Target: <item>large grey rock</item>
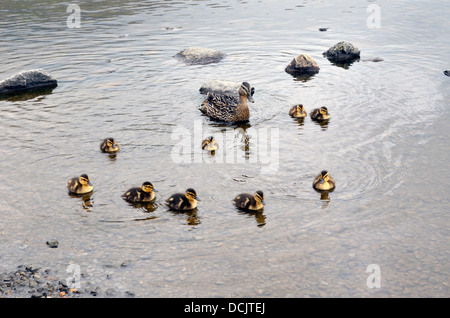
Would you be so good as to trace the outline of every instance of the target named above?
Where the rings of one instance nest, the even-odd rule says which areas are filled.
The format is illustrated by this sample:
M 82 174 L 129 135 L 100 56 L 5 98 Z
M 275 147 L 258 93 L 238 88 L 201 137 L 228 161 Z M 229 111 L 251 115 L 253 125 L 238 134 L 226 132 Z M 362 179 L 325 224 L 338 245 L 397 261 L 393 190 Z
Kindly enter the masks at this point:
M 341 41 L 333 46 L 322 54 L 332 62 L 349 62 L 354 61 L 360 58 L 360 51 L 357 47 L 350 43 L 346 41 Z
M 36 89 L 53 88 L 57 86 L 57 81 L 50 75 L 44 71 L 40 69 L 26 71 L 16 74 L 11 77 L 0 82 L 0 96 L 5 95 L 16 93 L 20 93 Z
M 206 94 L 209 92 L 220 94 L 224 95 L 239 96 L 239 89 L 242 83 L 241 82 L 237 82 L 222 80 L 213 80 L 211 81 L 203 84 L 199 90 L 201 94 Z
M 304 75 L 313 75 L 318 73 L 320 69 L 316 62 L 308 55 L 306 54 L 301 54 L 296 57 L 290 62 L 285 69 L 286 72 L 290 74 L 295 76 Z
M 226 55 L 221 52 L 216 50 L 197 47 L 189 47 L 180 52 L 175 55 L 175 57 L 181 60 L 187 64 L 196 64 L 201 65 L 205 64 L 216 63 L 223 59 Z

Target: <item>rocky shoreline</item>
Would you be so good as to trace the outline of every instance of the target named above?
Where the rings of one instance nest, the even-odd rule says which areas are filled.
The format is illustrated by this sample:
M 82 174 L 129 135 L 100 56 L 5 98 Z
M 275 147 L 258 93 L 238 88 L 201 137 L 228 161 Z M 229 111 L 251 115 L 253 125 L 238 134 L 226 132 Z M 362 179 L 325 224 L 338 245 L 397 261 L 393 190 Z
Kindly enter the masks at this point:
M 19 265 L 15 271 L 11 272 L 6 272 L 0 273 L 0 298 L 25 298 L 28 296 L 31 298 L 76 298 L 99 297 L 103 298 L 112 297 L 135 297 L 134 293 L 129 291 L 121 292 L 111 288 L 105 290 L 96 285 L 86 284 L 88 286 L 79 289 L 68 286 L 65 280 L 53 275 L 52 270 L 35 267 L 32 265 Z

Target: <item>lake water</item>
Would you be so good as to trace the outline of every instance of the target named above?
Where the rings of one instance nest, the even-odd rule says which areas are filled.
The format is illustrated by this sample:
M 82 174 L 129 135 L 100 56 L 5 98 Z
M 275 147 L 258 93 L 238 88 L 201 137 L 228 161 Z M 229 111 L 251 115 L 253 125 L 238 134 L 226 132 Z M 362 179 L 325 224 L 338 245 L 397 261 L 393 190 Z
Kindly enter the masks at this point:
M 28 69 L 42 68 L 58 79 L 58 86 L 50 94 L 0 101 L 0 270 L 11 271 L 23 263 L 50 269 L 63 278 L 69 265 L 77 265 L 82 273 L 81 285 L 98 284 L 105 290 L 132 291 L 138 297 L 449 297 L 449 200 L 447 192 L 450 177 L 449 120 L 450 80 L 442 71 L 450 68 L 449 1 L 333 1 L 111 1 L 81 2 L 80 28 L 68 28 L 68 2 L 45 0 L 37 2 L 6 0 L 0 6 L 0 80 Z M 202 84 L 217 79 L 248 82 L 256 88 L 248 126 L 223 125 L 208 119 L 197 108 L 206 97 L 198 92 Z M 172 56 L 190 46 L 212 48 L 228 54 L 221 62 L 207 65 L 187 65 Z M 330 63 L 321 53 L 344 39 L 361 49 L 361 60 L 345 68 Z M 150 207 L 131 206 L 120 197 L 126 190 L 148 180 L 158 189 L 156 205 Z M 168 210 L 163 201 L 174 192 L 181 192 L 192 186 L 202 200 L 196 212 L 176 213 Z M 308 80 L 299 80 L 283 71 L 289 62 L 300 53 L 307 53 L 320 65 L 320 72 Z M 267 204 L 261 213 L 245 213 L 237 210 L 230 202 L 238 193 L 263 190 Z M 307 111 L 326 105 L 332 117 L 328 125 L 320 126 L 307 118 L 301 123 L 288 116 L 289 107 L 301 102 Z M 87 172 L 95 187 L 94 193 L 83 198 L 67 195 L 66 180 Z M 314 177 L 325 168 L 336 181 L 337 189 L 325 198 L 311 188 Z M 212 156 L 202 152 L 197 139 L 211 134 L 228 141 Z M 114 136 L 122 149 L 115 157 L 98 151 L 102 138 Z M 370 24 L 370 6 L 379 10 L 378 28 Z M 378 273 L 381 285 L 375 288 L 367 281 Z M 46 240 L 58 239 L 59 248 L 48 248 Z M 187 147 L 179 155 L 180 131 Z M 379 63 L 366 60 L 375 57 L 384 59 Z

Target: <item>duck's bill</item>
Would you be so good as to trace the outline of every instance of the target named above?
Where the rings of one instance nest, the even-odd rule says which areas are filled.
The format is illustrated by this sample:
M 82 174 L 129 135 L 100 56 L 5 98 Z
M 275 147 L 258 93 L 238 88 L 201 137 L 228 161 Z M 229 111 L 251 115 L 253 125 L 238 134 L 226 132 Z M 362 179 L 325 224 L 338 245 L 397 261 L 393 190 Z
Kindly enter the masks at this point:
M 195 200 L 200 201 L 202 200 L 198 197 L 195 197 Z
M 253 99 L 252 95 L 247 95 L 248 102 L 249 101 L 252 103 L 254 103 L 254 99 Z
M 88 181 L 88 185 L 91 186 L 92 186 L 94 185 L 90 182 L 92 181 Z
M 266 204 L 265 200 L 261 200 L 262 205 L 266 205 Z

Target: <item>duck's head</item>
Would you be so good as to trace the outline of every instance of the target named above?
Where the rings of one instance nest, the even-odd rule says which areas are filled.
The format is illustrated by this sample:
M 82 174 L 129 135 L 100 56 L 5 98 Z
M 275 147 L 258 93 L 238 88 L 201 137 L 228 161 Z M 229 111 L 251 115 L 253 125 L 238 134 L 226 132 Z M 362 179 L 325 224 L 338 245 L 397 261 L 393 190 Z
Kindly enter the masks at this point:
M 206 140 L 207 144 L 212 143 L 214 143 L 215 140 L 213 136 L 209 136 Z
M 107 138 L 106 141 L 108 147 L 113 148 L 117 148 L 118 144 L 117 146 L 117 143 L 116 143 L 114 138 Z
M 83 175 L 80 175 L 79 179 L 80 185 L 81 183 L 84 187 L 85 186 L 87 185 L 92 186 L 92 183 L 91 183 L 89 178 L 87 174 L 82 174 Z
M 143 183 L 141 188 L 144 192 L 149 193 L 153 192 L 157 192 L 154 188 L 154 187 L 151 182 L 146 181 L 146 182 Z
M 239 92 L 240 95 L 242 96 L 246 96 L 248 101 L 254 103 L 254 101 L 253 96 L 255 92 L 255 88 L 250 86 L 251 85 L 247 82 L 243 82 L 240 87 Z
M 323 172 L 322 170 L 320 177 L 320 181 L 318 181 L 322 184 L 326 182 L 328 182 L 329 178 L 330 178 L 329 173 L 328 171 L 324 170 Z
M 186 197 L 190 200 L 194 200 L 201 201 L 197 196 L 196 191 L 192 188 L 188 188 L 185 193 Z
M 323 106 L 321 107 L 320 107 L 319 111 L 321 115 L 325 115 L 323 116 L 329 115 L 327 107 Z
M 254 196 L 255 200 L 263 205 L 265 205 L 266 204 L 264 200 L 264 195 L 262 191 L 258 190 L 258 192 L 257 190 Z

